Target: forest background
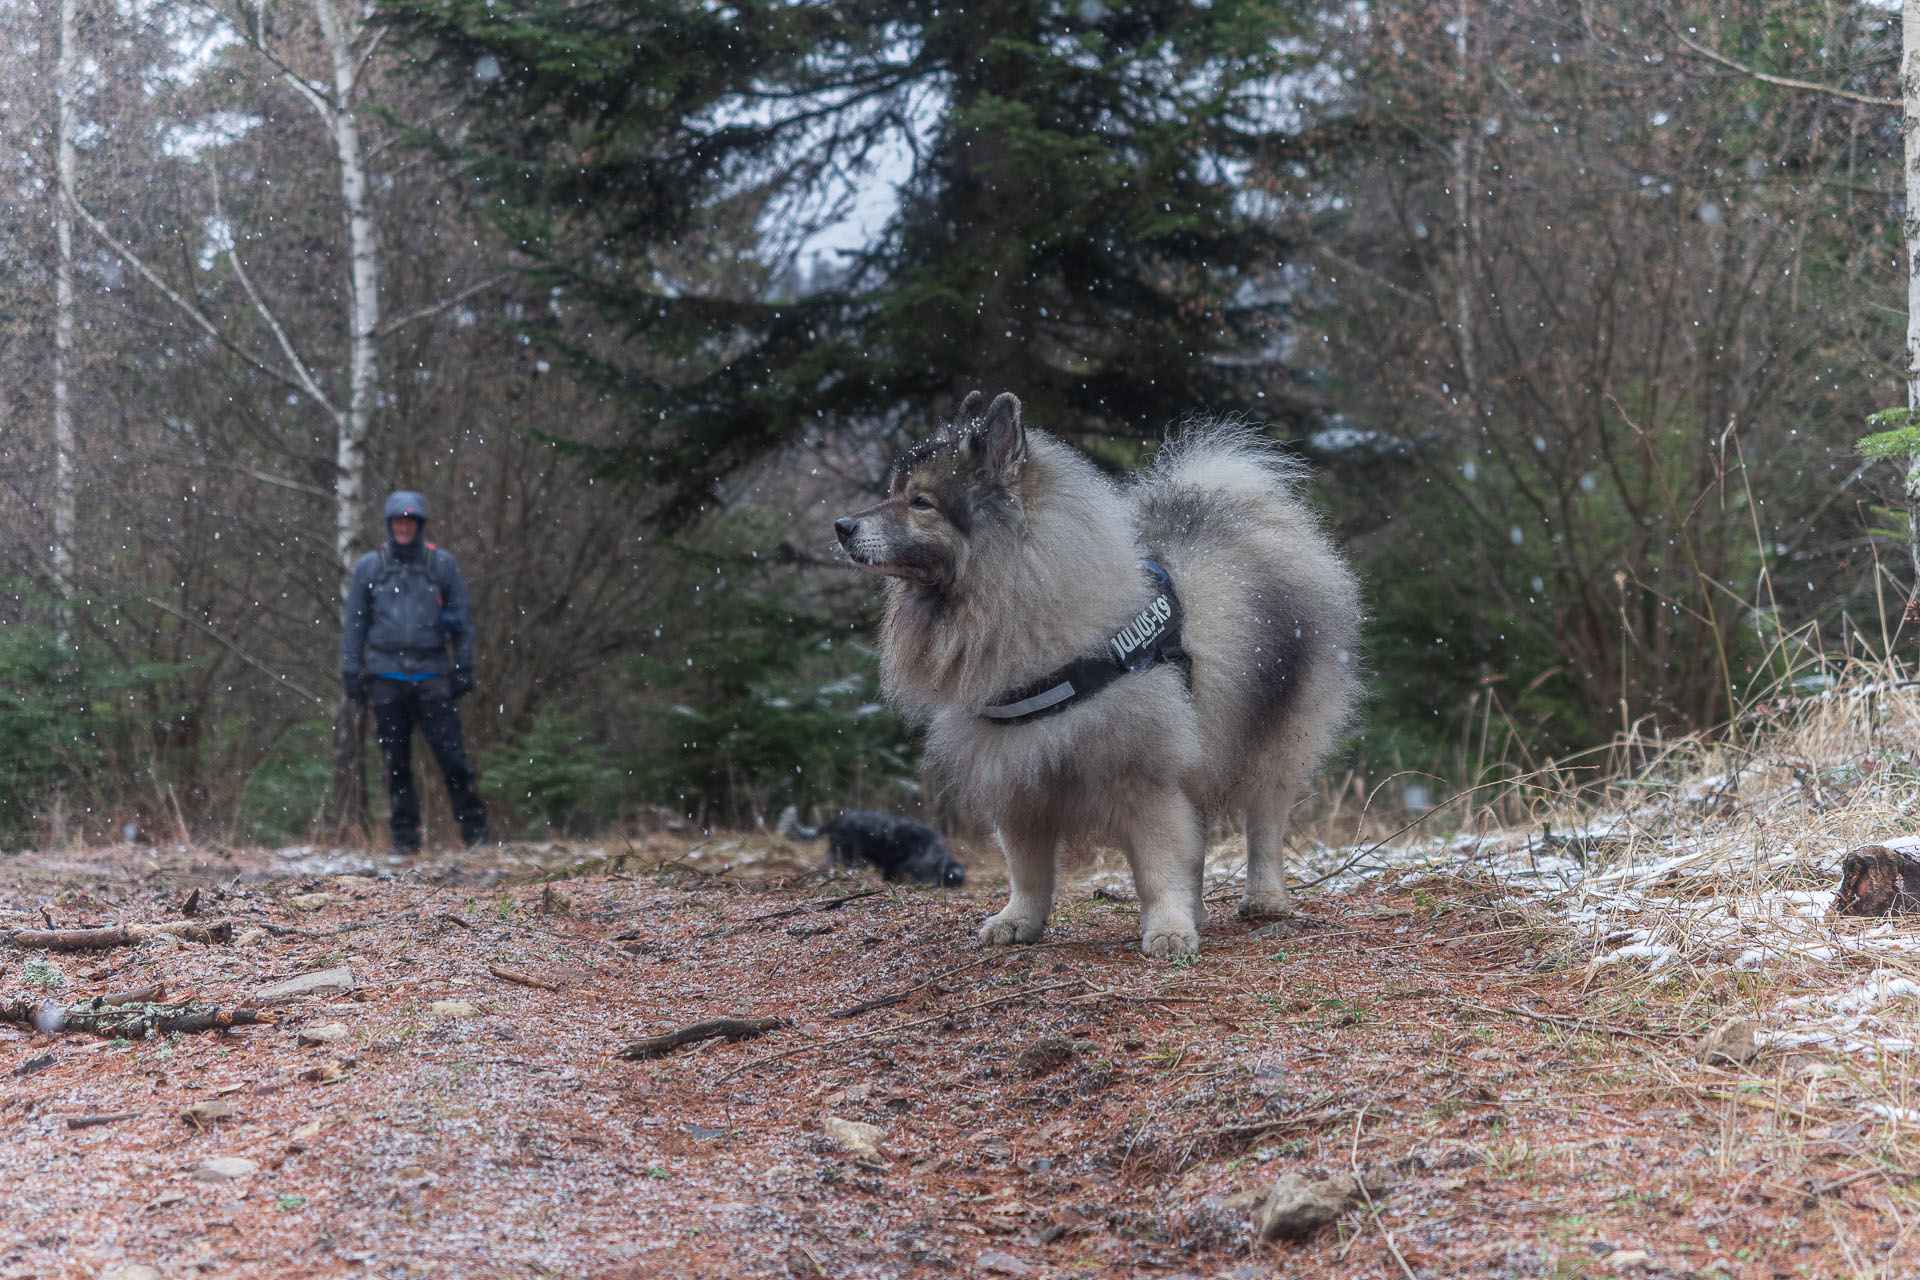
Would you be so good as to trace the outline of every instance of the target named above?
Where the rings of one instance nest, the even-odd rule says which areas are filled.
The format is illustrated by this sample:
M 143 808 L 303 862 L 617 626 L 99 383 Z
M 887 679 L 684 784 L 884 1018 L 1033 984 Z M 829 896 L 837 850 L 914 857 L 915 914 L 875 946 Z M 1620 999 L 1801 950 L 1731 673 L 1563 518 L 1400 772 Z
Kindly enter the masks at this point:
M 1905 399 L 1898 8 L 1768 0 L 1709 5 L 1574 0 L 1337 6 L 1253 0 L 1202 3 L 579 0 L 17 0 L 0 10 L 0 839 L 12 845 L 147 836 L 285 843 L 363 829 L 370 744 L 337 679 L 343 568 L 377 541 L 384 492 L 417 487 L 433 506 L 427 535 L 459 556 L 475 603 L 479 688 L 462 713 L 503 833 L 588 833 L 670 814 L 704 825 L 748 825 L 789 804 L 941 811 L 909 730 L 881 705 L 871 647 L 877 593 L 833 560 L 830 520 L 878 488 L 888 458 L 978 388 L 1019 393 L 1031 420 L 1123 471 L 1190 415 L 1244 415 L 1314 465 L 1315 498 L 1368 584 L 1370 706 L 1328 784 L 1414 808 L 1452 789 L 1610 741 L 1721 725 L 1758 701 L 1822 688 L 1840 657 L 1896 653 L 1912 580 L 1900 467 L 1857 452 L 1869 415 Z

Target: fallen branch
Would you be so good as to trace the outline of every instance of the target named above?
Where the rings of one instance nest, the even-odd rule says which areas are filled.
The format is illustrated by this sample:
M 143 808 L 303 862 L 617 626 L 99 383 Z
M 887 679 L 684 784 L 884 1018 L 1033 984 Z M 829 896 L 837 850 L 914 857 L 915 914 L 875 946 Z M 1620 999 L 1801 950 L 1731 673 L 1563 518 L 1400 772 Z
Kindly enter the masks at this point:
M 0 1003 L 0 1021 L 48 1032 L 83 1031 L 104 1038 L 144 1039 L 150 1036 L 193 1033 L 249 1025 L 277 1025 L 278 1019 L 271 1013 L 242 1008 L 226 1009 L 170 1009 L 148 1004 L 116 1008 L 94 1009 L 90 1003 L 72 1007 L 22 1000 Z
M 496 965 L 490 964 L 487 971 L 495 977 L 511 983 L 553 992 L 561 990 L 560 984 L 515 970 Z
M 788 1019 L 776 1016 L 745 1018 L 721 1018 L 694 1023 L 666 1033 L 625 1043 L 615 1049 L 615 1057 L 631 1060 L 643 1060 L 658 1057 L 685 1045 L 719 1037 L 735 1040 L 751 1038 L 788 1025 Z
M 67 1117 L 66 1126 L 69 1130 L 81 1130 L 139 1117 L 140 1113 L 131 1112 L 77 1116 Z
M 64 952 L 102 950 L 135 945 L 154 937 L 169 936 L 186 941 L 211 944 L 223 944 L 231 941 L 233 932 L 232 921 L 224 920 L 209 923 L 182 920 L 150 924 L 140 924 L 76 930 L 16 930 L 6 935 L 9 942 L 19 947 Z

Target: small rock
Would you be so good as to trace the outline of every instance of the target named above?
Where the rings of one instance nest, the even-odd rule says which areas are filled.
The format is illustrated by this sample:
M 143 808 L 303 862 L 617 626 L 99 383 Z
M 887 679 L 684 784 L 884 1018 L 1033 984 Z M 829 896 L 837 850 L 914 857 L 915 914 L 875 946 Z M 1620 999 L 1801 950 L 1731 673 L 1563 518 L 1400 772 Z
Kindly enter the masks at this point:
M 350 1071 L 358 1065 L 357 1059 L 343 1058 L 335 1061 L 324 1062 L 300 1074 L 302 1080 L 326 1084 L 337 1083 L 349 1078 Z
M 345 1041 L 349 1035 L 348 1029 L 343 1023 L 333 1022 L 301 1030 L 297 1036 L 297 1042 L 300 1047 L 339 1043 Z
M 232 1109 L 227 1103 L 214 1100 L 204 1100 L 195 1103 L 182 1110 L 180 1116 L 183 1122 L 193 1125 L 196 1129 L 204 1129 L 216 1121 L 233 1117 Z
M 1024 1076 L 1034 1078 L 1045 1076 L 1064 1067 L 1073 1061 L 1078 1052 L 1070 1041 L 1057 1038 L 1043 1038 L 1029 1045 L 1018 1054 L 1015 1060 L 1015 1069 Z
M 976 1265 L 980 1270 L 999 1275 L 1022 1277 L 1031 1275 L 1033 1271 L 1029 1264 L 1014 1256 L 1003 1252 L 989 1252 L 979 1256 L 976 1261 Z
M 187 1193 L 179 1190 L 169 1190 L 161 1193 L 151 1201 L 143 1205 L 143 1212 L 152 1213 L 184 1201 L 188 1198 Z
M 290 1135 L 291 1140 L 297 1143 L 309 1142 L 321 1133 L 324 1126 L 323 1122 L 315 1120 L 302 1125 L 293 1130 Z
M 254 945 L 265 939 L 268 935 L 266 930 L 261 928 L 253 928 L 244 931 L 235 937 L 233 945 L 240 947 L 246 947 Z
M 474 1015 L 475 1009 L 469 1002 L 462 1000 L 434 1001 L 429 1007 L 429 1011 L 433 1016 L 456 1017 L 465 1017 Z
M 420 1165 L 409 1165 L 397 1171 L 390 1179 L 392 1183 L 405 1189 L 423 1187 L 437 1181 L 437 1175 Z
M 347 992 L 354 988 L 355 980 L 351 968 L 343 965 L 300 975 L 269 986 L 256 993 L 255 1004 L 268 1004 L 312 994 Z
M 162 1280 L 161 1272 L 150 1266 L 142 1264 L 126 1267 L 107 1274 L 103 1280 Z
M 1603 1259 L 1603 1265 L 1617 1271 L 1645 1267 L 1651 1263 L 1651 1255 L 1646 1249 L 1617 1249 Z
M 1702 1039 L 1697 1050 L 1697 1059 L 1706 1064 L 1736 1066 L 1753 1062 L 1759 1055 L 1759 1047 L 1755 1038 L 1756 1025 L 1751 1020 L 1737 1017 L 1723 1022 Z
M 291 895 L 284 899 L 288 904 L 301 910 L 314 911 L 322 909 L 336 901 L 336 895 L 325 892 L 317 892 Z
M 1254 1216 L 1254 1230 L 1257 1240 L 1268 1241 L 1278 1238 L 1297 1239 L 1307 1237 L 1337 1219 L 1361 1195 L 1359 1182 L 1347 1174 L 1325 1178 L 1312 1178 L 1291 1172 L 1277 1181 Z
M 825 1136 L 859 1161 L 878 1164 L 885 1159 L 880 1146 L 887 1138 L 886 1132 L 878 1126 L 829 1115 L 821 1125 Z
M 258 1171 L 258 1165 L 253 1161 L 236 1157 L 223 1157 L 205 1161 L 193 1168 L 192 1173 L 196 1180 L 212 1182 L 231 1180 L 250 1176 Z

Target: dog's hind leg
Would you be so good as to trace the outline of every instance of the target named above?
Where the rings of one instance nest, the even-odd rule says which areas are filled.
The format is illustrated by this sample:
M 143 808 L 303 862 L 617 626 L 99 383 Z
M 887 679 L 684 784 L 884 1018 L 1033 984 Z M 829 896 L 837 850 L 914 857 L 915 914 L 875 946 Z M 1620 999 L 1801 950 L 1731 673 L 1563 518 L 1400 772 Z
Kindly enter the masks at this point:
M 996 832 L 1005 854 L 1010 880 L 1009 901 L 1003 910 L 986 921 L 978 932 L 983 945 L 1001 945 L 1037 942 L 1044 930 L 1050 912 L 1055 883 L 1058 834 L 1050 825 L 1042 824 L 1031 828 L 1004 822 Z
M 1284 839 L 1297 786 L 1296 775 L 1290 770 L 1271 786 L 1250 789 L 1246 797 L 1247 855 L 1246 890 L 1238 912 L 1248 918 L 1293 916 L 1294 909 L 1288 887 Z
M 1202 890 L 1204 863 L 1204 836 L 1199 816 L 1188 798 L 1176 792 L 1161 803 L 1146 806 L 1127 835 L 1126 851 L 1141 904 L 1141 947 L 1144 954 L 1157 957 L 1195 954 L 1200 950 L 1199 930 L 1206 918 Z

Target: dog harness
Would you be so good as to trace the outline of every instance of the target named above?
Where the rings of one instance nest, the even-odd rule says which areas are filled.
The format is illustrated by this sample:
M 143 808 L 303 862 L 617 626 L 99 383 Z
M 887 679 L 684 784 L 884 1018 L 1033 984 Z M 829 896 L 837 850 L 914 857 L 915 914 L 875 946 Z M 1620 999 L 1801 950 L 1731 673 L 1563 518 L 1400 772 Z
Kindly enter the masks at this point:
M 1131 623 L 1107 639 L 1099 656 L 1078 659 L 1031 684 L 1009 691 L 983 710 L 984 717 L 998 724 L 1019 724 L 1055 714 L 1096 693 L 1124 675 L 1165 662 L 1178 665 L 1190 684 L 1190 658 L 1181 645 L 1181 606 L 1169 573 L 1157 562 L 1149 558 L 1142 562 L 1157 584 L 1158 593 Z

